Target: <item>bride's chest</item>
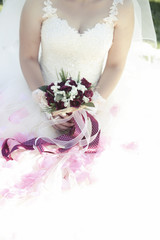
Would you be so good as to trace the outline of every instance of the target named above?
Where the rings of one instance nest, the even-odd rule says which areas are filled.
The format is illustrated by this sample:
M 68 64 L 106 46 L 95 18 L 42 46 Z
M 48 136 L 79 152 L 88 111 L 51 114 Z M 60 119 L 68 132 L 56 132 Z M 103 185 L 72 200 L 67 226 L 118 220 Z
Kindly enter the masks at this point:
M 99 51 L 97 52 L 103 52 L 110 48 L 111 44 L 112 44 L 114 28 L 112 24 L 108 23 L 98 23 L 96 24 L 91 28 L 86 29 L 81 35 L 78 31 L 78 30 L 70 26 L 67 21 L 56 16 L 52 16 L 44 21 L 42 25 L 41 32 L 41 41 L 43 49 L 47 51 L 57 50 L 70 51 L 75 51 L 75 49 L 78 51 L 89 53 Z

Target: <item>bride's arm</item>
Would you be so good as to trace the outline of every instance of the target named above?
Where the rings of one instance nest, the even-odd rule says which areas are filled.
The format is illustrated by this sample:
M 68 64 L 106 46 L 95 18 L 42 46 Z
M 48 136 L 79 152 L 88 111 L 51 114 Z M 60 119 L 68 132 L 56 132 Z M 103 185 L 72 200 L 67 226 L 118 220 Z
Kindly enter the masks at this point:
M 120 8 L 118 17 L 119 19 L 116 26 L 115 27 L 113 43 L 109 53 L 105 68 L 103 74 L 102 74 L 97 86 L 96 89 L 101 96 L 106 99 L 107 99 L 114 89 L 119 81 L 123 71 L 126 61 L 132 38 L 134 26 L 134 15 L 133 6 L 130 0 L 127 0 Z
M 42 75 L 42 74 L 38 60 L 39 51 L 40 43 L 40 31 L 41 27 L 42 11 L 41 1 L 31 0 L 27 0 L 23 8 L 21 16 L 20 25 L 20 63 L 23 74 L 27 82 L 29 87 L 32 91 L 38 88 L 43 85 L 44 85 L 44 81 Z

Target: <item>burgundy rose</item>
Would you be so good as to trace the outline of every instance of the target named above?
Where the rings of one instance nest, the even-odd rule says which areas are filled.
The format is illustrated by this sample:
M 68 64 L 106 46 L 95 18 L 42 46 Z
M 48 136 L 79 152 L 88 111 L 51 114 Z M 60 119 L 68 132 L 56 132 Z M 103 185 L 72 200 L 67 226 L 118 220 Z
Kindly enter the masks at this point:
M 54 96 L 51 96 L 55 94 L 52 93 L 52 95 L 48 92 L 46 92 L 45 95 L 48 105 L 51 106 L 51 104 L 55 102 L 54 100 Z
M 72 87 L 68 86 L 64 86 L 66 85 L 62 86 L 61 86 L 59 90 L 63 91 L 68 92 L 72 90 Z
M 71 101 L 70 102 L 71 107 L 75 107 L 78 108 L 81 104 L 81 100 L 79 99 L 75 99 Z
M 69 82 L 70 85 L 77 87 L 77 85 L 75 81 L 71 79 Z
M 50 83 L 52 84 L 48 85 L 47 90 L 53 92 L 51 88 L 52 86 L 56 86 L 55 85 L 54 83 Z
M 59 82 L 57 85 L 61 87 L 65 85 L 65 82 Z
M 93 95 L 93 91 L 91 90 L 85 90 L 84 95 L 86 97 L 90 99 L 90 101 Z
M 77 98 L 78 96 L 81 100 L 83 97 L 83 92 L 80 90 L 78 90 Z
M 57 110 L 64 109 L 65 108 L 64 103 L 64 101 L 63 103 L 60 99 L 60 101 L 55 103 L 56 104 L 56 108 Z
M 89 88 L 91 85 L 91 83 L 89 82 L 84 78 L 81 79 L 81 84 L 83 85 L 87 88 Z

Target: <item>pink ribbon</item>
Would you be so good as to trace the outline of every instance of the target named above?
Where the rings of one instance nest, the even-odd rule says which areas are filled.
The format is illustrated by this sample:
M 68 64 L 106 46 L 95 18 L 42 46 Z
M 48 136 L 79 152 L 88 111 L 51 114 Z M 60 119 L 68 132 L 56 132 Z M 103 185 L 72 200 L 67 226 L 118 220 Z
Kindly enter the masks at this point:
M 80 110 L 82 111 L 77 111 L 79 115 L 75 115 L 75 116 L 79 116 L 78 117 L 76 122 L 76 117 L 74 119 L 74 114 L 74 113 L 73 112 L 73 117 L 75 124 L 75 129 L 73 134 L 63 134 L 60 136 L 53 139 L 48 138 L 44 137 L 33 138 L 29 140 L 24 142 L 20 142 L 12 138 L 8 138 L 3 142 L 1 152 L 2 152 L 2 156 L 7 160 L 5 161 L 13 160 L 11 154 L 15 151 L 21 148 L 23 149 L 30 150 L 35 150 L 35 146 L 39 151 L 40 153 L 47 152 L 56 153 L 60 153 L 69 151 L 72 147 L 78 144 L 81 149 L 86 153 L 96 153 L 98 149 L 100 134 L 99 124 L 98 122 L 91 114 L 84 110 Z M 91 127 L 91 132 L 88 131 L 87 126 L 87 121 L 89 121 L 90 119 Z M 47 145 L 48 146 L 54 146 L 56 147 L 51 150 L 46 150 Z M 79 119 L 81 121 L 80 123 L 84 122 L 82 123 L 84 124 L 78 124 Z M 78 118 L 81 117 L 80 119 Z

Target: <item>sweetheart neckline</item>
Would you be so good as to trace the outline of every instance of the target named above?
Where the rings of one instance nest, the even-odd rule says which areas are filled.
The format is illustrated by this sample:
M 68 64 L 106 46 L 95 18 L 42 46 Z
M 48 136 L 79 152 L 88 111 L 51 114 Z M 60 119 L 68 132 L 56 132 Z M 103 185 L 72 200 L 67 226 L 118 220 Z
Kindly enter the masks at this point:
M 54 18 L 59 20 L 60 21 L 65 23 L 68 28 L 77 34 L 77 36 L 79 36 L 81 38 L 85 36 L 87 34 L 91 32 L 96 29 L 97 25 L 98 26 L 106 25 L 107 24 L 107 20 L 106 22 L 100 22 L 96 23 L 93 27 L 89 28 L 88 28 L 81 33 L 75 28 L 70 25 L 66 19 L 61 18 L 56 14 L 55 13 L 52 17 L 48 18 L 46 18 L 43 22 L 43 23 L 48 20 L 51 19 L 53 19 Z M 105 19 L 109 19 L 107 18 L 109 17 L 105 18 Z M 108 22 L 109 24 L 109 21 Z
M 48 1 L 49 5 L 50 13 L 51 13 L 51 17 L 55 17 L 62 22 L 65 22 L 68 27 L 69 28 L 76 33 L 79 37 L 83 37 L 84 36 L 88 33 L 94 30 L 97 26 L 107 24 L 105 23 L 110 23 L 109 19 L 110 19 L 112 14 L 115 2 L 115 0 L 113 0 L 111 7 L 109 9 L 109 14 L 108 16 L 103 18 L 101 21 L 101 22 L 96 23 L 93 27 L 89 28 L 88 28 L 81 33 L 80 34 L 79 30 L 74 27 L 72 27 L 69 23 L 67 19 L 62 18 L 57 15 L 57 11 L 58 9 L 52 6 L 53 4 L 54 3 L 50 0 L 47 0 L 46 1 L 44 2 L 47 7 L 47 2 Z M 47 20 L 48 18 L 43 21 L 43 22 Z M 111 21 L 113 25 L 114 26 L 113 22 Z

